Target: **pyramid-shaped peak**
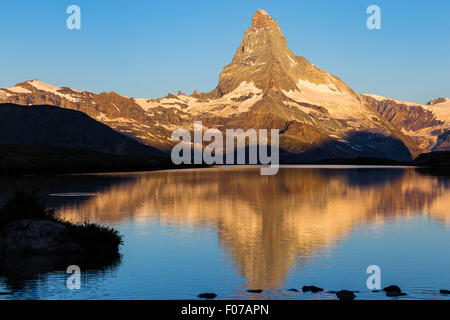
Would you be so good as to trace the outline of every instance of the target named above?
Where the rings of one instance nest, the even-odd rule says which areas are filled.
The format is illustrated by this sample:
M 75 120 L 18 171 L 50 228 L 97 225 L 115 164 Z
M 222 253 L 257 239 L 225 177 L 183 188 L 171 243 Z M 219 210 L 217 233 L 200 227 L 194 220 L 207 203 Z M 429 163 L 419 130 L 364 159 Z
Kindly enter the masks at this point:
M 255 14 L 256 15 L 260 15 L 267 16 L 265 17 L 271 18 L 269 14 L 264 10 L 262 9 L 258 9 Z
M 252 21 L 252 28 L 276 27 L 278 27 L 278 25 L 276 21 L 272 19 L 272 18 L 266 11 L 262 9 L 258 9 L 254 15 Z
M 285 91 L 302 92 L 302 87 L 309 85 L 318 90 L 325 87 L 330 93 L 345 92 L 353 93 L 348 86 L 338 79 L 310 63 L 304 57 L 298 57 L 288 48 L 286 40 L 276 21 L 264 10 L 260 9 L 253 16 L 252 26 L 244 32 L 244 36 L 230 64 L 225 66 L 219 78 L 219 83 L 217 88 L 217 96 L 223 96 L 235 90 L 243 83 L 252 83 L 257 88 L 268 94 Z

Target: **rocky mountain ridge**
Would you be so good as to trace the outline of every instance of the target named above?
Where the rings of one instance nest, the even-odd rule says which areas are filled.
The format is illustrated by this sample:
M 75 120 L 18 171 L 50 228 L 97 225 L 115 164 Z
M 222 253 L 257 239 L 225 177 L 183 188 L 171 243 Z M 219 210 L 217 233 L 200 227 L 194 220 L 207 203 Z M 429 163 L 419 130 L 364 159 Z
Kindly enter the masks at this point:
M 437 151 L 446 151 L 450 150 L 450 140 L 449 136 L 450 128 L 450 99 L 446 98 L 440 98 L 431 100 L 425 104 L 407 102 L 381 96 L 367 94 L 361 96 L 372 106 L 377 109 L 381 116 L 393 124 L 398 128 L 406 135 L 412 138 L 422 152 Z
M 251 26 L 245 32 L 242 41 L 229 65 L 225 66 L 219 77 L 219 83 L 213 91 L 206 93 L 195 92 L 189 96 L 179 91 L 176 96 L 171 94 L 159 99 L 138 99 L 121 96 L 114 92 L 98 94 L 50 85 L 37 80 L 22 82 L 11 88 L 0 88 L 0 102 L 9 102 L 24 105 L 48 104 L 80 111 L 122 133 L 131 136 L 148 145 L 167 151 L 175 144 L 170 139 L 172 131 L 178 128 L 193 129 L 193 122 L 201 120 L 205 128 L 217 128 L 222 131 L 235 128 L 280 129 L 281 158 L 285 161 L 313 161 L 328 158 L 374 157 L 401 160 L 408 160 L 422 152 L 446 147 L 448 123 L 445 107 L 449 99 L 442 98 L 425 105 L 408 104 L 376 96 L 358 94 L 340 79 L 312 64 L 304 57 L 295 56 L 287 46 L 287 42 L 277 22 L 263 10 L 258 10 L 253 17 Z

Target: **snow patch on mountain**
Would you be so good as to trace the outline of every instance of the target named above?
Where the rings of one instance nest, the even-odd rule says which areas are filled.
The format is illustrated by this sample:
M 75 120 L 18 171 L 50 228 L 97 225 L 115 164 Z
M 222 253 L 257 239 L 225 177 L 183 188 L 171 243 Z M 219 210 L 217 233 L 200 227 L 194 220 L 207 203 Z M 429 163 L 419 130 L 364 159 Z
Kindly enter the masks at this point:
M 372 98 L 378 101 L 382 101 L 387 100 L 393 101 L 397 103 L 412 107 L 421 107 L 426 110 L 432 112 L 436 119 L 442 121 L 446 123 L 445 125 L 439 127 L 450 127 L 450 99 L 444 98 L 443 102 L 436 103 L 431 105 L 411 102 L 395 99 L 383 96 L 371 94 L 362 94 Z
M 281 91 L 289 98 L 297 102 L 302 102 L 319 106 L 324 107 L 332 117 L 339 119 L 356 118 L 366 118 L 375 114 L 369 111 L 357 98 L 349 93 L 344 93 L 340 91 L 331 83 L 326 85 L 322 83 L 318 85 L 304 80 L 299 80 L 297 85 L 299 90 Z M 308 108 L 301 108 L 303 112 Z
M 11 91 L 9 92 L 18 93 L 23 93 L 28 94 L 32 93 L 31 91 L 25 88 L 18 86 L 13 86 L 15 87 L 7 88 L 2 88 L 0 89 Z
M 225 117 L 244 112 L 248 112 L 253 105 L 262 98 L 262 91 L 252 82 L 243 81 L 236 89 L 220 98 L 207 100 L 200 100 L 194 97 L 181 94 L 177 96 L 171 96 L 156 100 L 139 98 L 134 100 L 138 105 L 146 111 L 151 111 L 157 107 L 161 107 L 169 109 L 174 108 L 184 113 L 188 113 L 192 115 L 196 115 L 208 113 Z
M 423 105 L 424 108 L 430 111 L 434 114 L 437 119 L 448 123 L 450 124 L 450 99 L 446 99 L 446 101 L 445 101 L 431 105 Z
M 306 90 L 312 91 L 318 93 L 339 94 L 343 94 L 338 89 L 333 83 L 323 84 L 317 84 L 310 82 L 309 81 L 300 79 L 297 83 L 297 87 L 301 90 L 305 89 Z
M 50 92 L 56 94 L 57 94 L 60 89 L 61 91 L 61 87 L 59 87 L 46 83 L 42 82 L 38 80 L 34 80 L 30 81 L 27 81 L 27 82 L 38 90 Z
M 10 94 L 0 88 L 0 99 L 7 99 L 10 95 Z
M 382 96 L 373 94 L 362 94 L 364 95 L 372 98 L 378 101 L 389 100 L 393 101 L 399 104 L 402 104 L 410 106 L 423 106 L 423 104 L 411 102 L 399 100 L 400 99 L 395 99 Z
M 62 93 L 63 89 L 65 88 L 56 86 L 37 80 L 31 80 L 33 81 L 28 81 L 26 82 L 38 90 L 48 92 L 59 96 L 73 102 L 79 102 L 80 100 L 78 96 L 76 95 L 82 92 L 75 90 L 71 88 L 66 88 L 74 92 L 72 93 Z

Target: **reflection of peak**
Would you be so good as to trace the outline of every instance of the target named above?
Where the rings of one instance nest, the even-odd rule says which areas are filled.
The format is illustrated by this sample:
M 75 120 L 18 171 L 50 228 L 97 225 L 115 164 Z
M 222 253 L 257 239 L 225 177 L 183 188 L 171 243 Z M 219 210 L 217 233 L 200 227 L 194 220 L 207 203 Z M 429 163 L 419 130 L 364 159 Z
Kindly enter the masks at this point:
M 323 250 L 334 246 L 348 235 L 355 226 L 372 222 L 383 223 L 384 219 L 402 218 L 425 212 L 432 218 L 450 222 L 448 210 L 449 187 L 437 178 L 419 174 L 413 169 L 399 169 L 395 175 L 390 172 L 371 172 L 379 169 L 341 170 L 328 170 L 283 168 L 273 180 L 260 177 L 258 169 L 232 170 L 226 169 L 196 170 L 183 172 L 169 171 L 135 175 L 127 182 L 121 181 L 78 206 L 68 206 L 58 210 L 63 218 L 70 220 L 116 221 L 122 219 L 131 219 L 135 221 L 147 221 L 150 215 L 162 224 L 181 226 L 208 226 L 217 231 L 221 246 L 230 253 L 250 287 L 273 288 L 280 286 L 294 263 L 298 261 L 299 268 Z M 375 182 L 372 175 L 383 178 Z M 119 211 L 127 215 L 117 215 Z

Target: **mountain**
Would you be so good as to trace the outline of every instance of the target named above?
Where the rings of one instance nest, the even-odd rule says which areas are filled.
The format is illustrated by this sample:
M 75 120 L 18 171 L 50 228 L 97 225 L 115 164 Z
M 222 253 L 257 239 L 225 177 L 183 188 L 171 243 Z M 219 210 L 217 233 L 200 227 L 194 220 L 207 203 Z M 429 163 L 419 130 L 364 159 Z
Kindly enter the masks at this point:
M 163 134 L 167 134 L 166 130 L 161 131 L 156 120 L 154 119 L 132 99 L 121 96 L 114 92 L 97 94 L 86 91 L 80 91 L 65 87 L 58 87 L 37 80 L 21 82 L 11 88 L 0 88 L 0 102 L 6 102 L 29 106 L 40 105 L 52 105 L 67 109 L 71 109 L 80 111 L 122 133 L 147 144 L 162 147 L 158 141 Z
M 16 145 L 48 147 L 60 147 L 89 150 L 112 154 L 140 155 L 163 156 L 164 154 L 155 148 L 145 145 L 122 134 L 78 111 L 65 109 L 53 106 L 37 105 L 30 107 L 11 104 L 0 104 L 0 145 Z
M 450 150 L 450 99 L 446 98 L 440 98 L 429 101 L 427 104 L 422 104 L 407 102 L 376 95 L 361 95 L 370 105 L 377 109 L 380 115 L 398 128 L 406 135 L 411 137 L 415 142 L 422 152 L 437 151 L 445 151 Z
M 323 159 L 366 157 L 409 160 L 433 144 L 424 137 L 418 137 L 397 124 L 402 121 L 395 121 L 381 111 L 378 100 L 355 92 L 339 78 L 310 63 L 306 58 L 294 55 L 288 47 L 287 42 L 277 22 L 265 10 L 258 10 L 254 15 L 249 29 L 245 31 L 244 36 L 230 64 L 225 66 L 219 77 L 219 83 L 215 89 L 207 93 L 195 92 L 188 96 L 181 92 L 158 99 L 141 99 L 125 97 L 113 92 L 96 94 L 85 91 L 79 91 L 65 87 L 56 87 L 37 80 L 22 82 L 11 88 L 0 88 L 0 101 L 25 105 L 48 104 L 80 111 L 122 133 L 131 136 L 148 145 L 167 151 L 175 144 L 170 138 L 172 131 L 181 127 L 192 130 L 194 121 L 201 120 L 206 128 L 217 128 L 222 131 L 235 128 L 280 129 L 280 156 L 282 161 L 315 161 Z M 434 121 L 429 120 L 429 127 L 444 125 Z M 427 108 L 439 107 L 441 102 Z M 402 110 L 406 118 L 409 113 Z

